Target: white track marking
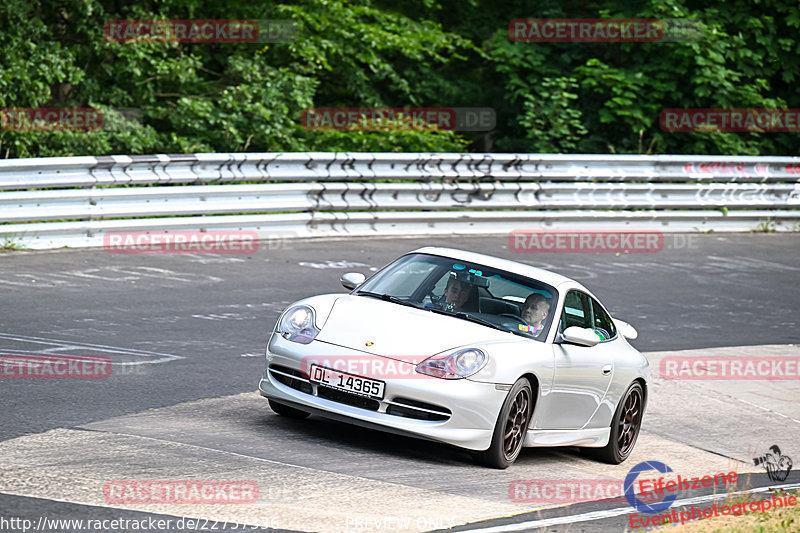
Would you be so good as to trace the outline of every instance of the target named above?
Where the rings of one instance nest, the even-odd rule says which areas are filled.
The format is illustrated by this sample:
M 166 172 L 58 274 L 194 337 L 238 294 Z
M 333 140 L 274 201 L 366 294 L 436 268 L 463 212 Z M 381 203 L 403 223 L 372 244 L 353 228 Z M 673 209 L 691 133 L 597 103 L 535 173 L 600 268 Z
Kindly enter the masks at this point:
M 96 351 L 111 354 L 134 357 L 154 357 L 157 359 L 138 361 L 111 362 L 112 365 L 126 366 L 163 363 L 174 360 L 185 359 L 181 356 L 149 351 L 123 348 L 104 345 L 85 343 L 78 344 L 68 341 L 30 336 L 14 335 L 0 332 L 0 340 L 22 342 L 48 346 L 48 348 L 37 350 L 11 350 L 0 348 L 0 352 L 9 355 L 23 355 L 28 354 L 33 355 L 52 354 L 62 352 Z

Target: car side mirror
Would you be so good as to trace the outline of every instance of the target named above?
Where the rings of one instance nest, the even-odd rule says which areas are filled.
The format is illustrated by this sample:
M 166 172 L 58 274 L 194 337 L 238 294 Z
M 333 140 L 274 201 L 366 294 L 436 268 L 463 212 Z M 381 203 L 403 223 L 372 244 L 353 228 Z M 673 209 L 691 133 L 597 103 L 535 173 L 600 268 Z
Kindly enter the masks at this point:
M 596 333 L 590 329 L 583 328 L 576 326 L 572 326 L 565 329 L 560 335 L 558 339 L 560 342 L 574 344 L 581 346 L 590 347 L 594 346 L 600 342 L 600 339 Z
M 365 275 L 357 272 L 350 272 L 342 275 L 340 279 L 341 284 L 347 289 L 352 290 L 365 281 L 366 277 Z
M 626 322 L 617 319 L 613 319 L 619 331 L 626 339 L 630 340 L 634 340 L 638 338 L 638 332 L 633 326 Z

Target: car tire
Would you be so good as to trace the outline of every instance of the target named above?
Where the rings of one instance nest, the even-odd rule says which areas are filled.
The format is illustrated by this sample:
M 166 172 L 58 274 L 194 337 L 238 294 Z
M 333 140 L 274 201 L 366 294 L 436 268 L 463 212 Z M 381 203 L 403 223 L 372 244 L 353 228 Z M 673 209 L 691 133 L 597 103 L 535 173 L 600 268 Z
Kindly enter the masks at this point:
M 491 468 L 504 469 L 509 467 L 517 458 L 521 450 L 532 414 L 533 400 L 531 386 L 527 379 L 521 378 L 514 384 L 506 398 L 501 409 L 496 422 L 490 447 L 486 450 L 478 453 L 477 457 L 480 463 Z
M 636 443 L 641 426 L 644 402 L 643 388 L 639 382 L 634 382 L 626 392 L 619 404 L 612 420 L 609 441 L 605 447 L 599 448 L 581 448 L 582 454 L 609 464 L 620 464 L 629 457 Z
M 278 402 L 272 399 L 268 399 L 269 403 L 271 409 L 278 415 L 290 418 L 297 419 L 304 419 L 308 417 L 310 413 L 294 408 Z

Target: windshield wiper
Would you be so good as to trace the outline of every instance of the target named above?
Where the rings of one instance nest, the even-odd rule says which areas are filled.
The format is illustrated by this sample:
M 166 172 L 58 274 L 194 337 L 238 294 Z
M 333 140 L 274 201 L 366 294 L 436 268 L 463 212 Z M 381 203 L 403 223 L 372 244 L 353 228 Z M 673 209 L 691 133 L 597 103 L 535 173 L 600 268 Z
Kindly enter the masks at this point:
M 380 299 L 386 301 L 415 308 L 420 308 L 418 306 L 412 303 L 392 295 L 387 294 L 383 294 L 366 291 L 357 291 L 356 294 Z

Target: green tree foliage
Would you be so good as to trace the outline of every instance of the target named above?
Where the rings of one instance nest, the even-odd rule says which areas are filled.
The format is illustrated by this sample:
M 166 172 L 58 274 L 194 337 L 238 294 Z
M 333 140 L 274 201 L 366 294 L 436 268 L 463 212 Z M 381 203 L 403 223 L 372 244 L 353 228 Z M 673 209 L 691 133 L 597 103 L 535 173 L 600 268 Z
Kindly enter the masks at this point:
M 515 110 L 515 117 L 507 117 L 505 135 L 498 137 L 497 148 L 503 151 L 528 151 L 550 146 L 559 151 L 597 153 L 795 154 L 800 144 L 798 133 L 664 133 L 658 122 L 662 108 L 798 108 L 800 65 L 800 42 L 797 38 L 800 8 L 796 2 L 770 0 L 721 2 L 712 6 L 684 0 L 653 0 L 643 3 L 614 0 L 580 5 L 571 1 L 534 12 L 514 1 L 503 8 L 504 18 L 631 18 L 690 19 L 702 29 L 696 41 L 637 43 L 536 43 L 510 42 L 506 28 L 497 29 L 489 40 L 490 54 L 503 81 L 508 108 Z M 562 107 L 567 100 L 574 103 L 547 124 L 548 111 Z M 578 89 L 563 81 L 554 86 L 554 80 L 577 79 Z M 578 116 L 583 128 L 575 127 Z M 550 128 L 550 135 L 540 128 Z
M 795 154 L 800 143 L 798 133 L 671 133 L 660 130 L 659 115 L 663 108 L 800 108 L 797 86 L 800 79 L 800 4 L 787 0 L 735 0 L 714 3 L 683 0 L 556 2 L 536 5 L 518 0 L 305 0 L 277 3 L 242 0 L 151 0 L 130 5 L 114 0 L 4 0 L 0 5 L 0 107 L 94 107 L 105 111 L 103 130 L 87 132 L 0 131 L 0 157 L 246 151 L 487 151 L 624 153 Z M 439 131 L 313 131 L 300 126 L 301 110 L 312 107 L 493 107 L 498 124 L 492 133 Z M 510 19 L 523 18 L 633 18 L 692 19 L 702 30 L 697 39 L 684 42 L 622 43 L 530 43 L 510 41 L 508 31 Z M 234 43 L 195 44 L 160 42 L 115 43 L 103 38 L 104 22 L 115 19 L 193 19 L 293 19 L 300 29 L 296 40 L 285 43 Z M 127 120 L 115 109 L 132 109 L 141 114 L 141 122 Z
M 375 8 L 368 2 L 302 2 L 291 6 L 232 1 L 185 2 L 177 0 L 122 7 L 116 2 L 89 0 L 6 0 L 0 7 L 0 107 L 94 107 L 104 110 L 131 108 L 141 111 L 143 121 L 90 132 L 0 131 L 0 157 L 19 157 L 121 153 L 338 150 L 433 151 L 465 151 L 465 141 L 453 132 L 437 131 L 343 132 L 306 130 L 299 125 L 300 112 L 307 107 L 399 106 L 424 105 L 430 99 L 415 81 L 452 61 L 473 47 L 467 39 L 444 31 L 434 21 L 419 21 Z M 104 22 L 116 19 L 295 19 L 301 35 L 292 43 L 235 43 L 193 44 L 161 42 L 115 43 L 103 38 Z

